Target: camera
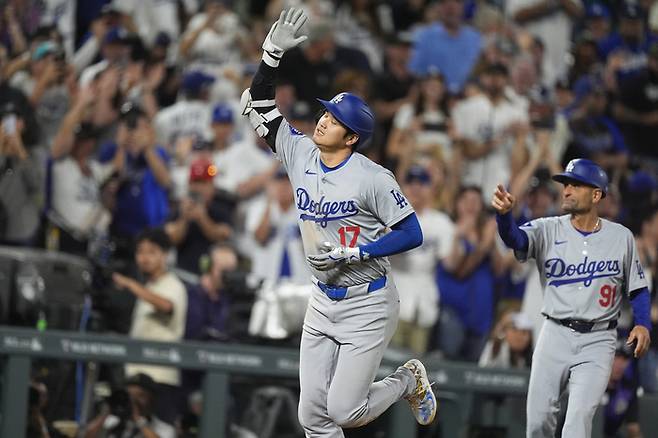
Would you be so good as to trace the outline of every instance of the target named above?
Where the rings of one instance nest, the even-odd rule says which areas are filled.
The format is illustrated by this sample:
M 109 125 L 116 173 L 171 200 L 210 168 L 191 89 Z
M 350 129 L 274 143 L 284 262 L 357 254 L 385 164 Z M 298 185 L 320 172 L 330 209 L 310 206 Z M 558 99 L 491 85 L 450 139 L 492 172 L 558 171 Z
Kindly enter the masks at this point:
M 146 115 L 141 108 L 131 102 L 126 102 L 121 106 L 120 111 L 120 120 L 124 122 L 129 130 L 134 130 L 137 128 L 139 120 L 142 117 Z
M 108 406 L 111 414 L 117 417 L 121 423 L 125 423 L 132 415 L 132 404 L 129 393 L 124 389 L 118 389 L 113 391 L 107 401 Z

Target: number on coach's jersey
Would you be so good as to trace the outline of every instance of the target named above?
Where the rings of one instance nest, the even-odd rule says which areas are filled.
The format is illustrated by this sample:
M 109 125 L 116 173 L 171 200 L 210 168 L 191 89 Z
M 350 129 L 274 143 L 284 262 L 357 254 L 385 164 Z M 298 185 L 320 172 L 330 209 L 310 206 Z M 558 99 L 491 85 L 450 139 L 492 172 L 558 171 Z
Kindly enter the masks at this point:
M 613 286 L 607 285 L 602 286 L 600 290 L 600 294 L 601 298 L 598 301 L 601 306 L 606 308 L 614 304 L 617 286 Z
M 398 191 L 394 189 L 393 188 L 390 192 L 395 200 L 400 209 L 405 208 L 408 204 L 408 203 L 404 196 Z

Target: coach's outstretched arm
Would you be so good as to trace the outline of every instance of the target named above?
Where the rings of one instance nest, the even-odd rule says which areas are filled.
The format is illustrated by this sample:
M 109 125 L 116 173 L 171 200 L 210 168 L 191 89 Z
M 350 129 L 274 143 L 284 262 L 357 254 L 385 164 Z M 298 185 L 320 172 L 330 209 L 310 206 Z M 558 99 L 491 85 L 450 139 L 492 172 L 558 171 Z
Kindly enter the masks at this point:
M 517 251 L 528 252 L 529 242 L 527 234 L 516 225 L 511 213 L 516 201 L 514 196 L 509 193 L 503 186 L 499 184 L 495 193 L 494 193 L 491 205 L 497 211 L 496 219 L 498 226 L 499 233 L 502 239 L 508 247 Z
M 241 106 L 242 114 L 247 117 L 258 135 L 264 138 L 270 147 L 275 151 L 275 142 L 277 130 L 283 118 L 275 105 L 275 85 L 276 69 L 285 51 L 295 47 L 306 40 L 307 36 L 301 34 L 301 28 L 308 18 L 301 9 L 290 8 L 281 12 L 280 17 L 272 26 L 262 45 L 263 51 L 262 60 L 249 88 L 244 91 L 241 98 Z

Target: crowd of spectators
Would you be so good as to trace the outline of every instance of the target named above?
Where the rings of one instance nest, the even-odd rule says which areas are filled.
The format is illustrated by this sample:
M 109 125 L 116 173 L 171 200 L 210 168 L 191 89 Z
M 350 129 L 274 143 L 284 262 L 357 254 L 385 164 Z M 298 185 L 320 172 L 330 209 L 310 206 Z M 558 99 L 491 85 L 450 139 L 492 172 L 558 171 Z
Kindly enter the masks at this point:
M 129 336 L 176 341 L 184 338 L 230 340 L 231 301 L 224 293 L 227 273 L 242 271 L 271 284 L 309 282 L 295 214 L 296 195 L 278 161 L 239 113 L 239 98 L 257 68 L 265 33 L 284 6 L 302 6 L 309 17 L 307 42 L 285 54 L 278 70 L 276 97 L 282 113 L 303 133 L 312 133 L 319 98 L 327 99 L 339 91 L 351 91 L 367 99 L 376 113 L 377 126 L 373 141 L 360 151 L 393 171 L 419 216 L 425 239 L 423 247 L 391 259 L 401 298 L 401 320 L 392 345 L 419 353 L 439 352 L 446 358 L 499 366 L 528 367 L 528 346 L 537 335 L 541 292 L 535 268 L 517 263 L 498 237 L 488 202 L 497 183 L 505 184 L 520 201 L 514 214 L 519 223 L 541 216 L 560 214 L 560 189 L 549 177 L 573 157 L 585 157 L 600 163 L 611 177 L 610 193 L 601 204 L 600 215 L 628 226 L 634 233 L 653 296 L 652 319 L 658 325 L 655 282 L 658 277 L 658 63 L 658 1 L 567 0 L 164 0 L 5 0 L 0 15 L 0 244 L 71 252 L 106 266 L 119 259 L 134 267 L 112 276 L 112 284 L 135 299 Z M 161 402 L 181 384 L 176 371 L 127 367 L 128 376 L 148 375 Z M 639 365 L 639 381 L 646 391 L 658 392 L 658 332 L 654 324 L 652 349 Z M 183 283 L 170 267 L 196 274 L 196 281 Z

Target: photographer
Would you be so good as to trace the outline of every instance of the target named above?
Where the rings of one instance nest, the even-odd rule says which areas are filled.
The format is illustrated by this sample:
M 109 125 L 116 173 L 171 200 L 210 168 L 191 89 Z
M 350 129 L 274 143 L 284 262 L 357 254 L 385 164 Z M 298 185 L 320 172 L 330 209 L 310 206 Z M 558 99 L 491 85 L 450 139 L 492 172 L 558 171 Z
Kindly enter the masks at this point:
M 99 161 L 104 164 L 114 159 L 117 153 L 125 153 L 125 161 L 119 170 L 115 204 L 113 210 L 113 220 L 110 227 L 110 233 L 119 246 L 123 245 L 124 249 L 140 231 L 147 227 L 155 227 L 164 224 L 168 213 L 167 191 L 172 183 L 167 165 L 169 158 L 164 149 L 156 144 L 153 126 L 141 108 L 126 103 L 121 109 L 121 116 L 115 141 L 104 145 L 99 154 Z
M 190 170 L 188 196 L 181 200 L 179 207 L 172 220 L 165 225 L 165 230 L 175 246 L 178 254 L 177 263 L 180 268 L 190 272 L 201 273 L 199 262 L 201 256 L 207 253 L 212 244 L 226 241 L 232 234 L 231 224 L 235 203 L 226 197 L 217 192 L 212 182 L 217 172 L 216 167 L 208 160 L 204 158 L 199 158 L 192 163 Z
M 225 245 L 217 245 L 212 248 L 209 254 L 209 269 L 201 278 L 199 284 L 190 289 L 188 295 L 188 309 L 185 334 L 185 338 L 199 340 L 216 339 L 225 340 L 227 336 L 227 322 L 230 311 L 230 303 L 227 295 L 225 280 L 228 274 L 235 272 L 238 267 L 238 256 L 232 247 Z
M 155 382 L 147 374 L 137 374 L 126 381 L 125 388 L 114 392 L 99 415 L 90 422 L 85 433 L 84 438 L 175 438 L 175 428 L 160 419 L 153 413 L 153 402 L 157 395 Z
M 41 168 L 28 153 L 24 145 L 22 134 L 26 126 L 23 118 L 12 103 L 6 103 L 0 110 L 0 117 L 2 121 L 0 125 L 0 243 L 18 245 L 29 245 L 34 243 L 39 223 L 39 212 L 40 206 L 38 200 L 41 194 L 42 184 L 42 176 Z
M 132 293 L 137 299 L 133 313 L 130 335 L 132 338 L 167 342 L 177 342 L 183 338 L 187 309 L 187 295 L 184 285 L 173 273 L 168 271 L 167 254 L 171 246 L 169 239 L 162 229 L 148 229 L 139 235 L 136 241 L 135 259 L 138 268 L 146 280 L 144 284 L 134 279 L 118 273 L 111 275 L 117 287 L 125 289 Z M 132 376 L 139 373 L 144 373 L 154 379 L 158 388 L 156 411 L 163 420 L 173 422 L 176 417 L 178 390 L 180 379 L 179 371 L 175 368 L 148 365 L 128 364 L 126 368 L 126 376 Z

